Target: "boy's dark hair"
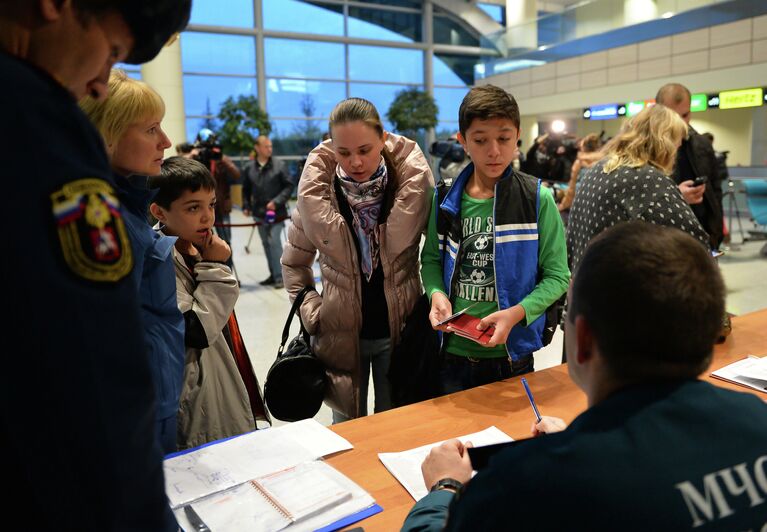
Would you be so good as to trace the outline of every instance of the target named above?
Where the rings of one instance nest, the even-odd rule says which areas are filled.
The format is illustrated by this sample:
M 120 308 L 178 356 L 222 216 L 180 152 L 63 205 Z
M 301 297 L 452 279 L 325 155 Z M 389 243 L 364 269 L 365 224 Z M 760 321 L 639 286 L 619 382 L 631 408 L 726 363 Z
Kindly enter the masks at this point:
M 725 310 L 724 303 L 725 287 L 715 261 L 701 244 L 688 234 L 678 229 L 637 221 L 619 224 L 603 232 L 590 243 L 573 281 L 568 319 L 572 322 L 581 314 L 590 326 L 608 369 L 615 378 L 628 381 L 697 377 L 710 363 L 714 343 L 720 331 Z
M 215 180 L 205 165 L 195 160 L 174 155 L 163 162 L 160 176 L 149 177 L 149 188 L 159 189 L 153 201 L 165 209 L 170 209 L 172 202 L 179 198 L 186 191 L 196 192 L 202 188 L 209 190 L 216 190 Z
M 511 120 L 518 131 L 520 127 L 520 114 L 518 104 L 513 96 L 501 88 L 493 85 L 483 85 L 471 89 L 464 98 L 459 109 L 459 129 L 463 137 L 475 119 L 484 120 L 495 118 L 503 118 Z

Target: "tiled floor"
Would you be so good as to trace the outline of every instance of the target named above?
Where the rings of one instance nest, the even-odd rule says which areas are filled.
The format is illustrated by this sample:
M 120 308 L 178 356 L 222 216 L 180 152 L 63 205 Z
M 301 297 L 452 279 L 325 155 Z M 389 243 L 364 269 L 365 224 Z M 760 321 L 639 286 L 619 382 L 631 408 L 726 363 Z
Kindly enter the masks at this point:
M 269 276 L 268 269 L 257 230 L 248 243 L 251 232 L 251 228 L 233 228 L 233 247 L 235 267 L 241 283 L 241 292 L 236 308 L 239 323 L 259 381 L 262 386 L 278 349 L 281 334 L 290 306 L 285 290 L 277 290 L 270 287 L 262 287 L 257 283 Z M 731 247 L 719 261 L 728 289 L 727 310 L 736 315 L 767 307 L 767 258 L 759 256 L 759 252 L 765 241 L 755 241 Z M 562 331 L 558 331 L 550 345 L 536 354 L 536 369 L 542 369 L 561 363 Z M 331 423 L 331 410 L 323 405 L 315 419 L 326 425 Z M 250 221 L 238 209 L 232 213 L 232 223 L 246 223 Z M 294 322 L 290 337 L 296 334 L 299 326 Z M 369 411 L 372 411 L 372 388 L 369 397 Z

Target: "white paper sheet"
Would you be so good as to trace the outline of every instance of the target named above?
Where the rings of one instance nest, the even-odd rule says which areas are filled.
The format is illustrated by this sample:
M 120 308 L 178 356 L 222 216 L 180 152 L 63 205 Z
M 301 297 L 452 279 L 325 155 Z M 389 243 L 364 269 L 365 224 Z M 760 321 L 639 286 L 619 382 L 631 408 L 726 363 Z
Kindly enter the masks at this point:
M 757 358 L 759 357 L 750 356 L 742 360 L 730 364 L 711 373 L 713 376 L 758 390 L 762 392 L 767 392 L 767 357 Z
M 336 452 L 353 448 L 349 442 L 312 419 L 308 419 L 275 428 L 256 431 L 233 439 L 165 460 L 164 467 L 166 482 L 166 491 L 172 508 L 177 507 L 215 492 L 230 488 L 247 481 Z
M 421 465 L 431 449 L 447 440 L 442 441 L 401 452 L 383 453 L 378 454 L 380 460 L 393 476 L 397 479 L 417 502 L 428 493 L 428 489 L 424 484 L 421 469 Z M 493 425 L 492 426 L 480 432 L 458 437 L 461 442 L 471 441 L 473 445 L 477 447 L 513 441 L 513 439 Z

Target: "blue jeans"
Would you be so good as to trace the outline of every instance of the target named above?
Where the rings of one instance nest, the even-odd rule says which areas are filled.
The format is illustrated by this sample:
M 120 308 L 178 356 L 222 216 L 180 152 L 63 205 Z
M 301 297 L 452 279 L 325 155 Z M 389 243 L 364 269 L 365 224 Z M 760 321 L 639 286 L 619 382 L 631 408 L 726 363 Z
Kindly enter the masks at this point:
M 382 338 L 380 339 L 360 339 L 360 376 L 359 383 L 360 417 L 367 416 L 367 398 L 370 374 L 372 365 L 374 392 L 374 409 L 376 413 L 387 410 L 391 408 L 391 389 L 387 374 L 389 369 L 391 349 L 391 338 Z M 347 421 L 352 419 L 333 409 L 333 424 Z
M 264 223 L 258 226 L 258 230 L 267 260 L 270 276 L 277 282 L 282 282 L 282 273 L 280 260 L 282 253 L 282 245 L 281 236 L 284 226 L 284 221 L 272 223 L 273 224 Z
M 520 356 L 519 361 L 512 361 L 510 357 L 503 357 L 483 359 L 472 358 L 445 353 L 440 373 L 443 390 L 443 394 L 449 394 L 532 372 L 534 370 L 532 353 Z

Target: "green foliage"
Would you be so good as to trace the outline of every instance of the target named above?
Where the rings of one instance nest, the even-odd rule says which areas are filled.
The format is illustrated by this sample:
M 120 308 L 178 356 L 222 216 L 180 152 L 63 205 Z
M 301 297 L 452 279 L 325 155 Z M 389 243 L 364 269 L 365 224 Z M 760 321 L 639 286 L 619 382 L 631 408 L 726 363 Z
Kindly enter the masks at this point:
M 415 137 L 418 131 L 435 127 L 437 123 L 438 107 L 433 97 L 427 93 L 416 88 L 409 88 L 401 91 L 397 94 L 386 115 L 388 120 L 393 124 L 396 131 L 410 137 Z
M 268 135 L 271 131 L 271 126 L 267 112 L 261 109 L 255 96 L 239 95 L 236 100 L 232 96 L 226 99 L 219 110 L 218 119 L 222 123 L 216 131 L 224 152 L 228 154 L 245 154 L 250 152 L 258 135 Z

